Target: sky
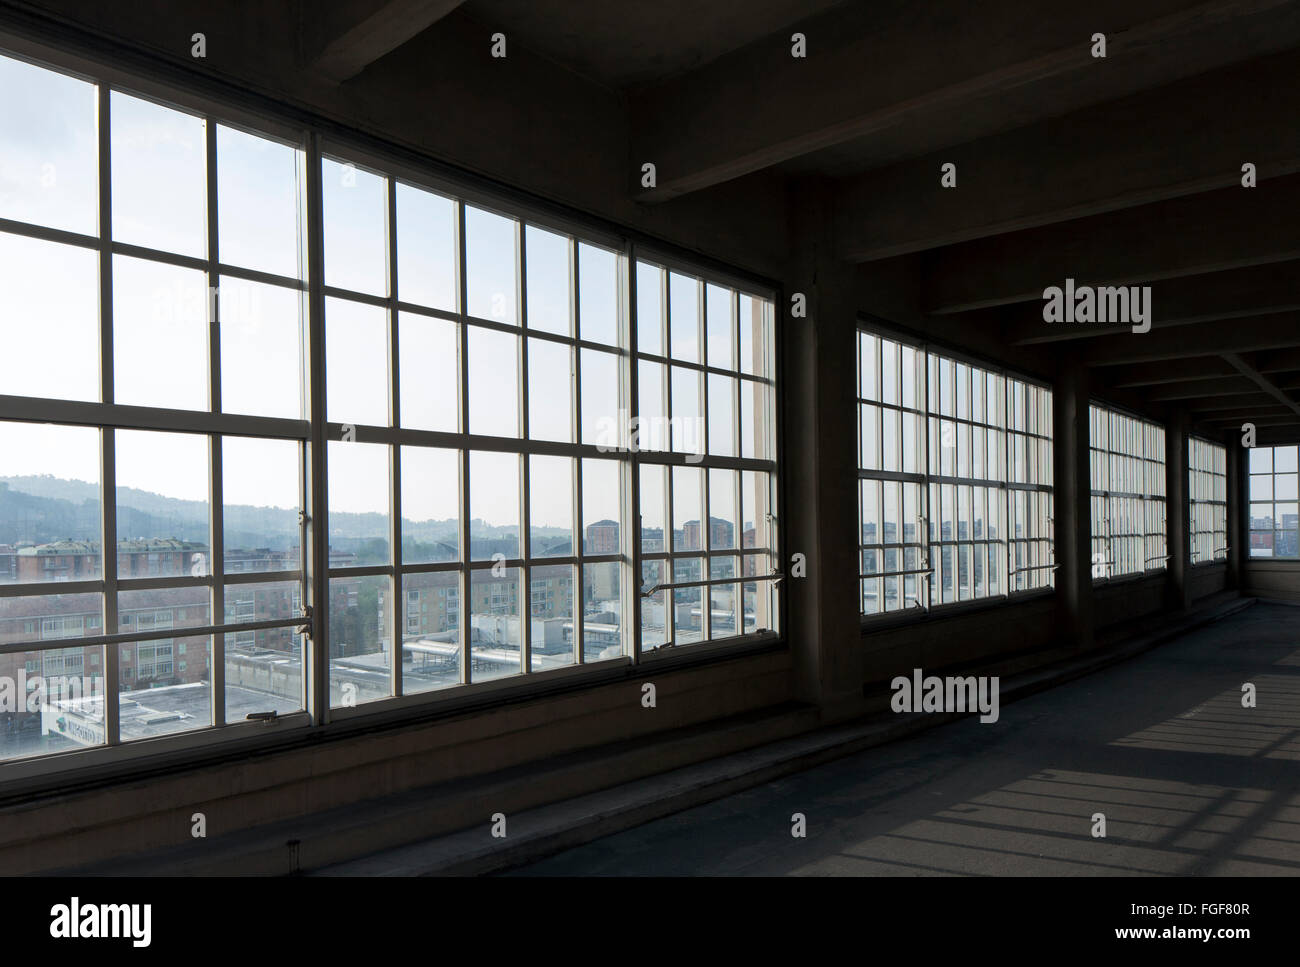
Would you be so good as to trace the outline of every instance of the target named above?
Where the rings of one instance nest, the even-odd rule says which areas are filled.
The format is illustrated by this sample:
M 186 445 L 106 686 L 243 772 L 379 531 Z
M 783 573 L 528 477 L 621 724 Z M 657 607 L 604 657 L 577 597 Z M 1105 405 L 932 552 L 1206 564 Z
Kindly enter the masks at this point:
M 94 401 L 99 399 L 98 258 L 96 251 L 0 233 L 0 393 Z M 0 56 L 0 216 L 93 236 L 97 223 L 97 111 L 94 85 Z M 205 121 L 116 91 L 111 94 L 112 231 L 116 240 L 202 258 L 207 252 Z M 208 406 L 207 292 L 203 272 L 121 255 L 112 256 L 115 390 L 118 403 L 203 410 Z M 304 155 L 293 147 L 217 125 L 218 248 L 223 262 L 292 279 L 303 278 Z M 303 295 L 294 287 L 223 279 L 219 288 L 223 410 L 296 419 L 303 417 Z M 386 296 L 388 285 L 385 179 L 338 160 L 323 163 L 325 284 L 371 295 Z M 388 425 L 389 400 L 386 309 L 331 297 L 325 303 L 328 421 Z M 582 349 L 582 443 L 597 443 L 600 422 L 619 419 L 618 257 L 583 242 L 576 256 L 582 337 L 609 345 L 611 352 Z M 404 301 L 451 312 L 457 304 L 455 204 L 439 195 L 397 185 L 398 295 Z M 403 426 L 429 430 L 457 429 L 456 324 L 417 313 L 398 313 L 400 406 Z M 515 221 L 466 204 L 466 307 L 471 315 L 521 325 Z M 207 439 L 197 435 L 118 431 L 118 484 L 189 500 L 207 500 Z M 518 335 L 471 327 L 469 335 L 469 432 L 519 436 Z M 81 428 L 0 423 L 0 476 L 43 474 L 95 482 L 99 479 L 97 431 Z M 224 442 L 225 501 L 279 507 L 298 507 L 296 445 L 241 439 Z M 529 329 L 568 334 L 573 270 L 567 238 L 527 225 L 525 280 Z M 533 337 L 528 340 L 528 417 L 533 438 L 569 442 L 572 351 Z M 382 445 L 334 442 L 329 449 L 332 510 L 388 513 L 387 458 Z M 403 516 L 414 521 L 456 516 L 457 462 L 448 451 L 403 449 Z M 732 360 L 734 331 L 712 322 L 700 346 L 697 280 L 671 272 L 667 292 L 674 319 L 671 352 L 681 361 Z M 474 452 L 470 518 L 518 524 L 518 456 Z M 565 461 L 534 459 L 530 513 L 536 526 L 567 526 L 573 515 Z M 616 461 L 586 461 L 582 522 L 619 517 Z M 639 264 L 642 348 L 660 351 L 658 270 Z M 702 415 L 695 373 L 674 369 L 670 376 L 678 417 Z M 642 409 L 663 409 L 662 395 L 644 381 L 663 378 L 663 366 L 642 363 Z M 709 284 L 703 296 L 717 318 L 726 310 L 729 291 Z M 643 447 L 667 447 L 666 433 L 659 427 L 642 438 Z M 730 421 L 731 407 L 716 405 L 714 435 Z M 707 389 L 721 400 L 733 381 L 714 377 Z

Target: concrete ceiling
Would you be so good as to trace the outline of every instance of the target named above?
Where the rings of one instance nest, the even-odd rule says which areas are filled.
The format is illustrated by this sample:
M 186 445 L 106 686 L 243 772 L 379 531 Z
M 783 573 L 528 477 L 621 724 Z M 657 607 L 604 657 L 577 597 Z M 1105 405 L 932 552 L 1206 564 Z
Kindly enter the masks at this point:
M 490 26 L 497 26 L 522 45 L 608 87 L 623 89 L 636 88 L 699 68 L 738 48 L 785 29 L 843 2 L 839 0 L 685 0 L 578 2 L 572 0 L 471 0 L 462 7 L 466 14 Z

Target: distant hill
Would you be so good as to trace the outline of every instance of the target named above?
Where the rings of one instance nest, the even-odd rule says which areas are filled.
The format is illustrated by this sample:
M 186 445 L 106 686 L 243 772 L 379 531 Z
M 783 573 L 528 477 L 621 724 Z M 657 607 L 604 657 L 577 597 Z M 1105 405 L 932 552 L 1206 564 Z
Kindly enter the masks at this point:
M 99 487 L 89 482 L 46 476 L 0 476 L 0 544 L 46 543 L 61 539 L 97 540 L 100 535 Z M 204 542 L 209 538 L 208 508 L 205 502 L 182 500 L 132 488 L 118 488 L 118 538 L 152 537 Z M 298 512 L 279 508 L 238 505 L 225 507 L 225 542 L 227 549 L 262 547 L 286 549 L 299 543 Z M 382 515 L 371 513 L 336 513 L 329 516 L 330 543 L 335 549 L 356 552 L 387 529 L 387 521 Z M 404 540 L 427 544 L 455 542 L 459 524 L 455 519 L 403 523 Z M 477 542 L 505 540 L 516 528 L 492 525 L 476 517 L 470 524 L 470 536 Z M 536 528 L 538 535 L 550 538 L 568 538 L 567 532 L 557 528 Z

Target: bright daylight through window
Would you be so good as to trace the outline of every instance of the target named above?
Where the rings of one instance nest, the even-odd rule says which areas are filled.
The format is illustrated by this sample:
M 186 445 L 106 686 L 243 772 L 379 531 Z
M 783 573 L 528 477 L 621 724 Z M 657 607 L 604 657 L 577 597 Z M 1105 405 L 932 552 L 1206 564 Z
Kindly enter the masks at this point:
M 859 506 L 861 613 L 868 615 L 1007 596 L 1017 592 L 1053 586 L 1051 507 L 1052 493 L 1051 391 L 1042 386 L 884 335 L 861 330 L 858 335 Z
M 272 714 L 325 720 L 335 709 L 579 666 L 640 659 L 652 650 L 779 633 L 776 521 L 775 322 L 771 292 L 638 249 L 626 239 L 538 218 L 359 158 L 306 132 L 259 130 L 0 55 L 0 340 L 9 363 L 0 374 L 0 684 L 0 761 L 197 733 Z M 303 632 L 327 627 L 323 643 Z

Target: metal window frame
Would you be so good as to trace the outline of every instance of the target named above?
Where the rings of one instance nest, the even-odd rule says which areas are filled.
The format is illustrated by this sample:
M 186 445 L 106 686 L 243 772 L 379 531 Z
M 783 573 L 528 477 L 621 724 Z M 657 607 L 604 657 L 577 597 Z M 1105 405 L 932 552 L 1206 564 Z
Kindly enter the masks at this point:
M 1279 525 L 1276 513 L 1276 505 L 1281 502 L 1288 503 L 1300 501 L 1278 501 L 1276 479 L 1278 475 L 1276 457 L 1276 450 L 1298 446 L 1294 444 L 1276 444 L 1266 447 L 1255 448 L 1261 450 L 1267 449 L 1271 452 L 1270 469 L 1266 472 L 1251 472 L 1247 463 L 1244 491 L 1245 495 L 1243 502 L 1246 509 L 1246 532 L 1248 541 L 1250 535 L 1258 533 L 1270 533 L 1276 542 L 1276 536 L 1282 529 Z M 1250 506 L 1254 503 L 1268 503 L 1272 509 L 1273 527 L 1268 531 L 1262 531 L 1251 526 Z M 1270 479 L 1271 495 L 1268 501 L 1251 501 L 1250 496 L 1250 478 L 1266 476 Z M 1275 554 L 1268 557 L 1250 555 L 1250 560 L 1261 561 L 1277 560 L 1286 561 L 1300 560 L 1300 553 L 1293 555 L 1280 556 Z M 1289 476 L 1292 471 L 1283 471 Z
M 637 414 L 635 265 L 640 257 L 697 277 L 702 301 L 706 283 L 727 286 L 734 306 L 742 293 L 764 301 L 763 373 L 756 375 L 674 360 L 671 365 L 699 371 L 704 433 L 709 425 L 707 378 L 712 371 L 734 378 L 733 433 L 739 434 L 741 389 L 747 380 L 764 386 L 765 458 L 706 456 L 699 465 L 705 471 L 704 534 L 708 541 L 708 469 L 734 469 L 739 491 L 745 469 L 765 474 L 765 547 L 744 548 L 741 532 L 733 556 L 742 567 L 748 553 L 775 559 L 780 495 L 779 395 L 781 317 L 775 287 L 703 256 L 686 255 L 595 218 L 572 214 L 514 191 L 404 157 L 401 151 L 311 117 L 282 121 L 259 103 L 252 110 L 194 90 L 188 80 L 154 82 L 86 57 L 2 31 L 0 53 L 98 85 L 99 231 L 93 237 L 0 218 L 0 231 L 89 248 L 100 254 L 101 400 L 97 403 L 0 396 L 0 419 L 96 427 L 101 439 L 101 547 L 116 548 L 114 429 L 145 429 L 202 434 L 209 438 L 210 569 L 202 579 L 118 580 L 116 554 L 104 552 L 101 580 L 73 584 L 0 586 L 0 597 L 95 591 L 101 593 L 103 634 L 104 666 L 110 689 L 118 686 L 117 644 L 150 636 L 117 631 L 117 593 L 140 586 L 208 586 L 210 609 L 223 607 L 225 584 L 263 583 L 291 575 L 301 582 L 304 615 L 275 622 L 214 623 L 186 630 L 188 635 L 212 634 L 212 726 L 175 736 L 131 742 L 131 755 L 119 748 L 116 691 L 106 710 L 107 747 L 0 762 L 0 778 L 49 772 L 80 761 L 125 761 L 153 750 L 204 746 L 248 733 L 249 726 L 224 721 L 224 633 L 260 628 L 304 625 L 309 633 L 303 644 L 304 712 L 278 717 L 283 726 L 321 725 L 371 712 L 434 705 L 441 695 L 504 691 L 527 676 L 550 681 L 584 666 L 581 595 L 585 564 L 621 563 L 623 659 L 599 662 L 601 669 L 642 661 L 640 570 L 639 471 L 642 462 L 667 466 L 682 464 L 683 454 L 606 453 L 580 442 L 582 350 L 613 352 L 619 357 L 619 394 Z M 303 420 L 265 418 L 221 413 L 220 319 L 209 318 L 209 409 L 205 412 L 117 404 L 113 392 L 112 257 L 115 253 L 205 272 L 210 287 L 225 276 L 298 290 L 303 334 Z M 390 564 L 376 568 L 331 568 L 328 547 L 328 444 L 341 427 L 326 420 L 325 299 L 329 297 L 382 306 L 388 320 L 390 419 L 387 427 L 357 427 L 356 440 L 389 446 Z M 401 661 L 390 660 L 391 697 L 352 709 L 331 708 L 329 685 L 329 591 L 331 579 L 348 575 L 387 577 L 395 656 L 405 629 L 394 597 L 405 575 L 457 570 L 460 587 L 461 687 L 404 695 Z M 112 240 L 110 102 L 117 90 L 202 119 L 205 125 L 206 256 L 201 259 Z M 518 569 L 522 675 L 476 683 L 469 672 L 468 624 L 471 574 L 493 563 L 469 561 L 470 452 L 475 449 L 516 453 L 520 458 L 521 557 L 507 564 Z M 216 141 L 218 123 L 291 146 L 298 152 L 301 278 L 294 279 L 220 262 Z M 290 440 L 300 443 L 302 508 L 301 572 L 223 572 L 222 470 L 220 441 L 226 434 Z M 570 558 L 529 558 L 528 459 L 533 453 L 572 456 L 575 481 L 574 537 L 582 533 L 581 458 L 611 458 L 620 466 L 621 544 L 618 555 L 587 554 L 580 544 Z M 344 157 L 386 178 L 388 294 L 381 298 L 324 285 L 323 157 Z M 399 301 L 395 214 L 397 182 L 449 196 L 456 203 L 458 303 L 454 313 Z M 401 560 L 401 445 L 433 445 L 460 450 L 461 560 L 448 564 L 407 564 Z M 446 318 L 458 324 L 459 397 L 458 434 L 429 433 L 400 428 L 398 312 Z M 500 213 L 516 221 L 519 324 L 512 327 L 466 314 L 464 204 Z M 509 331 L 519 337 L 520 438 L 508 440 L 467 434 L 468 326 Z M 573 328 L 568 337 L 526 328 L 526 224 L 567 235 L 572 255 Z M 572 444 L 527 440 L 527 349 L 533 337 L 568 344 L 574 357 Z M 534 674 L 530 666 L 531 569 L 567 564 L 573 569 L 574 665 Z M 577 250 L 581 242 L 612 250 L 618 260 L 619 348 L 581 338 Z M 777 568 L 769 573 L 712 584 L 772 582 L 768 627 L 716 641 L 705 635 L 697 652 L 704 658 L 785 639 L 780 620 L 784 597 Z M 701 358 L 707 360 L 704 305 L 700 315 Z M 736 494 L 737 527 L 743 529 L 743 503 Z M 82 647 L 80 639 L 60 639 L 56 647 Z
M 1091 546 L 1095 557 L 1098 544 L 1102 546 L 1103 562 L 1092 562 L 1094 587 L 1114 581 L 1131 580 L 1165 572 L 1168 568 L 1168 498 L 1165 482 L 1167 467 L 1165 452 L 1167 430 L 1163 425 L 1124 408 L 1099 400 L 1089 400 L 1089 436 L 1090 470 L 1093 483 L 1089 493 L 1095 508 L 1099 499 L 1101 512 L 1092 514 Z M 1112 485 L 1116 460 L 1137 462 L 1143 484 L 1140 490 L 1118 490 Z M 1114 572 L 1117 560 L 1114 548 L 1117 541 L 1141 541 L 1141 569 Z M 1142 530 L 1116 533 L 1110 527 L 1119 502 L 1136 502 L 1135 518 L 1141 517 Z M 1116 420 L 1127 421 L 1137 433 L 1136 452 L 1117 448 L 1112 438 Z M 1107 437 L 1099 443 L 1095 436 L 1099 424 L 1093 418 L 1094 413 L 1101 415 Z M 1099 462 L 1104 457 L 1105 487 L 1096 487 Z M 1153 510 L 1160 515 L 1159 529 L 1151 530 L 1149 520 Z M 1101 577 L 1095 574 L 1098 563 L 1107 570 Z
M 920 459 L 918 472 L 865 469 L 859 452 L 857 481 L 880 481 L 878 519 L 883 522 L 884 484 L 892 482 L 919 487 L 917 503 L 921 510 L 917 542 L 862 542 L 861 496 L 858 500 L 859 568 L 863 551 L 901 551 L 898 569 L 859 575 L 860 595 L 865 595 L 865 581 L 878 578 L 899 578 L 918 573 L 929 586 L 915 595 L 922 613 L 1009 601 L 1054 588 L 1054 563 L 1034 565 L 1035 549 L 1045 543 L 1049 551 L 1055 546 L 1052 534 L 1014 536 L 1016 494 L 1044 494 L 1049 507 L 1045 520 L 1050 529 L 1053 492 L 1050 461 L 1045 469 L 1026 456 L 1024 481 L 1012 479 L 1012 449 L 1014 437 L 1053 446 L 1050 421 L 1051 385 L 861 318 L 856 328 L 857 381 L 855 391 L 860 450 L 863 405 L 877 407 L 877 438 L 883 458 L 883 421 L 886 410 L 920 419 Z M 920 372 L 911 407 L 903 405 L 900 383 L 897 404 L 883 402 L 883 352 L 876 356 L 876 399 L 862 397 L 862 335 L 913 349 Z M 967 435 L 973 459 L 975 431 L 995 431 L 1001 453 L 984 458 L 1001 464 L 1001 480 L 961 474 L 955 455 L 951 474 L 942 461 L 943 448 L 931 438 L 942 432 L 950 424 Z M 955 503 L 961 503 L 961 488 L 999 491 L 996 509 L 986 501 L 984 538 L 942 537 L 945 488 L 952 488 Z M 998 413 L 988 413 L 986 387 L 981 420 L 975 417 L 973 381 L 967 378 L 964 408 L 954 398 L 951 415 L 944 413 L 941 398 L 940 366 L 951 370 L 954 393 L 960 383 L 958 365 L 996 377 L 1000 384 L 997 394 Z M 941 601 L 945 556 L 971 555 L 970 597 L 961 596 L 960 563 L 954 564 L 953 599 Z M 1028 392 L 1018 418 L 1013 414 L 1016 385 L 1045 392 L 1046 425 L 1034 431 Z M 887 620 L 911 608 L 865 612 L 860 601 L 860 616 L 865 625 Z M 989 593 L 988 567 L 991 548 L 997 548 L 1001 558 L 996 593 Z M 985 563 L 984 595 L 975 596 L 973 566 L 977 553 Z M 906 551 L 915 548 L 922 565 L 908 569 Z M 1026 567 L 1015 567 L 1020 556 L 1032 563 Z M 900 468 L 904 434 L 898 436 Z M 897 366 L 902 374 L 903 353 L 897 353 Z M 999 536 L 990 536 L 994 522 Z M 1047 571 L 1045 581 L 1035 576 Z M 1018 575 L 1034 574 L 1028 581 Z
M 1196 568 L 1226 563 L 1228 551 L 1226 486 L 1227 482 L 1226 446 L 1195 435 L 1188 435 L 1188 493 L 1189 497 L 1188 520 L 1189 541 L 1188 546 L 1190 564 Z M 1207 507 L 1212 518 L 1208 529 L 1198 527 L 1198 508 Z M 1210 545 L 1210 558 L 1200 561 L 1198 542 L 1208 535 Z M 1222 500 L 1215 498 L 1214 493 L 1216 488 L 1221 490 L 1224 496 Z M 1199 459 L 1202 455 L 1210 459 L 1209 467 Z M 1210 495 L 1205 497 L 1207 477 L 1210 484 Z

